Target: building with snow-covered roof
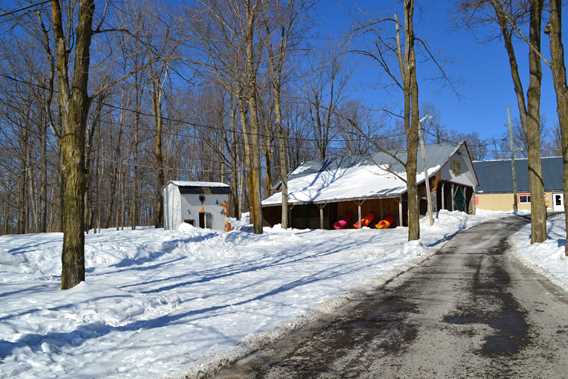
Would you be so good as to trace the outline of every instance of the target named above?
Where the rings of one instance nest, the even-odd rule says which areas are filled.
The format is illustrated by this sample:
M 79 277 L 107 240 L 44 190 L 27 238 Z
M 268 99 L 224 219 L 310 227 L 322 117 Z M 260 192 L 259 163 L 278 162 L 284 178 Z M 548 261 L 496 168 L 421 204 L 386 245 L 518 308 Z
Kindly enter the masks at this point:
M 388 217 L 393 220 L 395 225 L 407 225 L 407 204 L 405 163 L 407 154 L 403 151 L 394 151 L 389 154 L 383 152 L 364 156 L 356 156 L 306 162 L 291 172 L 288 178 L 290 225 L 297 228 L 332 228 L 338 221 L 343 220 L 350 226 L 366 215 L 373 215 L 372 225 Z M 427 169 L 434 210 L 444 209 L 474 212 L 474 204 L 472 200 L 477 184 L 477 179 L 467 145 L 463 142 L 455 145 L 449 144 L 426 145 L 425 150 L 427 160 L 421 160 L 422 154 L 419 148 L 417 179 L 420 200 L 421 213 L 425 215 L 427 206 L 424 171 Z M 268 225 L 280 224 L 282 194 L 278 191 L 262 202 L 264 222 Z
M 514 201 L 511 159 L 499 159 L 495 160 L 474 161 L 473 164 L 479 179 L 479 183 L 476 192 L 476 207 L 479 209 L 499 211 L 512 211 Z M 548 210 L 558 212 L 564 212 L 564 200 L 562 178 L 563 163 L 561 157 L 541 157 L 541 163 L 544 189 L 545 193 L 545 204 Z M 528 163 L 527 158 L 516 158 L 515 165 L 517 192 L 517 201 L 518 209 L 522 211 L 531 211 L 531 198 L 529 186 Z
M 170 181 L 162 188 L 164 215 L 164 229 L 175 229 L 184 222 L 200 228 L 204 228 L 220 230 L 224 229 L 229 200 L 230 188 L 227 184 L 216 182 L 186 181 Z

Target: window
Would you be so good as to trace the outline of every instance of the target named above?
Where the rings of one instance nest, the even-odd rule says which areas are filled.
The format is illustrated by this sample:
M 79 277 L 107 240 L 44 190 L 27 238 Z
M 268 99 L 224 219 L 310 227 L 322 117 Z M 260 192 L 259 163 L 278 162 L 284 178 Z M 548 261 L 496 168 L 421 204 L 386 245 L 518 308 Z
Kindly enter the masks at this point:
M 522 203 L 530 203 L 531 201 L 531 196 L 529 195 L 519 195 L 519 202 Z

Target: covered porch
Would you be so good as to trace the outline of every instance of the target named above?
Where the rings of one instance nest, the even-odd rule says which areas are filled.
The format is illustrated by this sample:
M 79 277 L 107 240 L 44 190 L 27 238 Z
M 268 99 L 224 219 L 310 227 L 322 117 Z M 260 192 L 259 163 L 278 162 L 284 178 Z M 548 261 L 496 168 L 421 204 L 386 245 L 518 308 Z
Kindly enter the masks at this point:
M 350 199 L 317 203 L 295 203 L 289 205 L 289 222 L 291 227 L 301 229 L 333 229 L 333 224 L 339 220 L 346 220 L 348 224 L 348 228 L 352 228 L 356 222 L 367 215 L 372 214 L 375 216 L 372 222 L 373 226 L 386 217 L 391 216 L 394 220 L 396 224 L 392 227 L 401 225 L 403 221 L 401 217 L 403 212 L 402 208 L 402 202 L 400 197 L 394 198 L 386 198 Z M 266 226 L 272 226 L 281 223 L 281 205 L 263 206 L 263 219 Z
M 331 201 L 304 203 L 293 202 L 289 204 L 288 217 L 290 226 L 299 229 L 333 229 L 334 223 L 340 220 L 347 220 L 347 228 L 354 228 L 354 224 L 368 215 L 374 215 L 371 227 L 375 226 L 378 222 L 389 216 L 395 221 L 391 227 L 408 226 L 407 209 L 407 195 L 405 193 L 395 197 L 373 198 L 343 199 Z M 459 184 L 440 180 L 434 176 L 430 181 L 434 214 L 443 209 L 451 211 L 456 210 L 474 214 L 473 188 Z M 265 226 L 273 226 L 281 223 L 281 205 L 276 204 L 263 206 L 263 218 Z M 427 215 L 427 203 L 425 186 L 423 182 L 418 188 L 421 215 Z

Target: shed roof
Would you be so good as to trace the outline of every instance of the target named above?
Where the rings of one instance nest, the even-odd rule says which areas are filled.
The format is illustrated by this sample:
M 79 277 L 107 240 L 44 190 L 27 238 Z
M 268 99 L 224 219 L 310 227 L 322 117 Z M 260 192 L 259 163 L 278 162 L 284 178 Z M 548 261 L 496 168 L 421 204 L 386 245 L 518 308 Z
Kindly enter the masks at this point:
M 344 157 L 319 161 L 309 161 L 302 164 L 289 175 L 288 180 L 289 203 L 322 203 L 343 200 L 352 200 L 370 198 L 380 198 L 397 197 L 406 192 L 406 174 L 404 165 L 389 154 L 383 153 L 376 153 L 372 155 Z M 449 144 L 426 145 L 426 162 L 418 158 L 418 167 L 417 182 L 424 181 L 423 169 L 428 168 L 428 175 L 434 175 L 464 143 L 455 145 Z M 262 205 L 268 206 L 281 204 L 282 198 L 281 191 L 262 201 Z M 406 151 L 393 151 L 392 153 L 403 162 L 406 161 Z
M 174 180 L 168 182 L 171 183 L 179 187 L 228 187 L 230 186 L 226 184 L 221 182 L 195 181 L 172 181 Z
M 479 182 L 477 192 L 482 193 L 512 193 L 512 173 L 511 160 L 488 160 L 486 161 L 473 161 L 474 168 L 478 176 Z M 562 157 L 544 157 L 541 159 L 544 185 L 545 192 L 562 191 Z M 515 163 L 517 182 L 517 192 L 529 192 L 528 179 L 528 164 L 526 158 L 515 159 Z

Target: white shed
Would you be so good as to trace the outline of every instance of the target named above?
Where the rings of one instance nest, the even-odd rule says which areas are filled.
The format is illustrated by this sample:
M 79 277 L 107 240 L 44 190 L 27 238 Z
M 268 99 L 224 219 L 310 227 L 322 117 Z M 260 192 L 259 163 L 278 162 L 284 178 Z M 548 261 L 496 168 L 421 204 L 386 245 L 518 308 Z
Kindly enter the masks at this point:
M 224 183 L 214 182 L 186 181 L 170 181 L 163 187 L 164 217 L 164 229 L 175 229 L 184 222 L 192 225 L 196 227 L 223 230 L 225 225 L 225 219 L 229 201 L 230 187 Z

